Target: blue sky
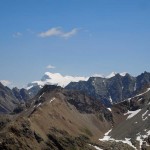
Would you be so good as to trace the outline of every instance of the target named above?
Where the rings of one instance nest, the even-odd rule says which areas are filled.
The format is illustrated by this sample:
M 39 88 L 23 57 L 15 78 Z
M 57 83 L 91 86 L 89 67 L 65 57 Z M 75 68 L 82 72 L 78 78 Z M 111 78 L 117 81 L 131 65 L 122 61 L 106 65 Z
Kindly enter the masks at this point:
M 48 71 L 53 72 L 58 72 L 65 75 L 72 75 L 89 76 L 96 73 L 103 74 L 108 74 L 113 71 L 120 72 L 129 72 L 130 74 L 137 75 L 144 71 L 150 71 L 149 59 L 150 55 L 150 0 L 89 0 L 12 0 L 0 0 L 0 65 L 1 71 L 0 76 L 0 80 L 9 80 L 15 85 L 22 86 L 31 81 L 40 79 L 44 72 Z M 45 68 L 49 65 L 56 66 L 52 69 Z

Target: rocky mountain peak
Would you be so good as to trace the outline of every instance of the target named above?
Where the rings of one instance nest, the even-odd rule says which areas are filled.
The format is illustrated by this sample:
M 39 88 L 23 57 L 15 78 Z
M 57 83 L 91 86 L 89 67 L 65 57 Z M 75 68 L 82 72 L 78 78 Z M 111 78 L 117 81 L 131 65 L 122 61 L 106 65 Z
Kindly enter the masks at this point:
M 61 86 L 53 85 L 46 85 L 41 89 L 40 93 L 41 92 L 43 92 L 41 93 L 46 92 L 59 91 L 63 89 Z
M 5 86 L 0 82 L 0 88 Z

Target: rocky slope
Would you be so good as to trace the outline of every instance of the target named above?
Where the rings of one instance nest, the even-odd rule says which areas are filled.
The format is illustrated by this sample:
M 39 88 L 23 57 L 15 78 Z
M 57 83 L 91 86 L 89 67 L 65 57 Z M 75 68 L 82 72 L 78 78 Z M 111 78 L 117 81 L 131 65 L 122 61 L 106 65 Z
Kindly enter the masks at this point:
M 119 124 L 114 123 L 114 125 L 109 132 L 105 133 L 104 137 L 100 138 L 100 141 L 106 144 L 108 143 L 117 142 L 117 143 L 120 142 L 128 143 L 133 149 L 142 150 L 149 150 L 150 148 L 150 88 L 146 88 L 146 89 L 142 91 L 138 94 L 136 96 L 132 97 L 125 101 L 114 105 L 113 106 L 111 109 L 114 119 L 114 122 L 120 122 Z M 122 118 L 125 117 L 125 119 Z
M 66 90 L 60 87 L 52 86 L 45 86 L 38 94 L 35 98 L 29 101 L 28 102 L 26 110 L 25 110 L 18 115 L 13 116 L 13 118 L 8 118 L 12 121 L 8 121 L 0 131 L 0 149 L 42 149 L 71 150 L 69 149 L 90 150 L 95 149 L 92 145 L 96 144 L 100 135 L 102 135 L 112 126 L 113 122 L 113 117 L 110 111 L 98 101 L 92 98 L 87 96 L 83 93 Z

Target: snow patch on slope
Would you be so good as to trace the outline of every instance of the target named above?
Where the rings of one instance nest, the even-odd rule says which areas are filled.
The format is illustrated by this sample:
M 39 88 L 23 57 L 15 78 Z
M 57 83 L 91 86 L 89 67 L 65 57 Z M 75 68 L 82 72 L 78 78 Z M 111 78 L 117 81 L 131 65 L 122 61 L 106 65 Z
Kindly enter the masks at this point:
M 49 103 L 52 103 L 55 99 L 55 97 L 51 99 Z
M 102 149 L 97 146 L 96 146 L 89 144 L 89 145 L 93 147 L 97 150 L 104 150 Z
M 128 100 L 129 101 L 134 98 L 140 97 L 141 96 L 145 94 L 150 91 L 150 88 L 149 88 L 144 92 L 139 94 L 133 97 L 131 97 L 120 102 L 122 102 Z M 139 101 L 143 99 L 144 98 L 140 98 Z M 150 105 L 150 102 L 147 104 Z
M 150 88 L 149 88 L 144 92 L 135 96 L 134 98 L 137 97 L 141 96 L 145 94 L 150 91 Z
M 148 137 L 150 134 L 150 129 L 145 135 L 140 135 L 142 134 L 138 133 L 137 136 L 136 140 L 139 141 L 140 147 L 140 149 L 143 143 L 143 141 L 146 142 L 146 145 L 149 146 L 148 144 L 144 139 Z M 146 132 L 146 129 L 145 130 Z
M 134 86 L 134 91 L 136 91 L 137 87 L 137 86 L 136 82 Z
M 111 95 L 110 97 L 109 95 L 109 100 L 112 105 L 113 102 Z
M 42 93 L 39 98 L 40 99 L 44 94 L 45 93 Z
M 107 135 L 113 130 L 111 128 L 109 131 L 105 133 L 103 138 L 98 140 L 102 141 L 109 141 L 111 137 Z
M 108 135 L 112 130 L 113 129 L 110 130 L 106 133 L 105 134 L 103 138 L 98 140 L 105 142 L 103 141 L 110 141 L 121 142 L 129 145 L 135 149 L 137 150 L 137 148 L 132 144 L 130 140 L 132 139 L 128 138 L 125 138 L 125 140 L 116 140 L 112 138 L 110 138 L 112 137 Z
M 106 108 L 111 112 L 112 111 L 111 108 Z
M 142 115 L 142 120 L 144 121 L 149 118 L 147 117 L 150 117 L 150 116 L 149 112 L 148 114 L 149 110 L 145 110 L 147 111 L 143 114 Z
M 123 115 L 128 115 L 128 114 L 130 115 L 126 118 L 129 119 L 130 119 L 136 115 L 142 110 L 140 109 L 139 109 L 135 111 L 129 111 Z

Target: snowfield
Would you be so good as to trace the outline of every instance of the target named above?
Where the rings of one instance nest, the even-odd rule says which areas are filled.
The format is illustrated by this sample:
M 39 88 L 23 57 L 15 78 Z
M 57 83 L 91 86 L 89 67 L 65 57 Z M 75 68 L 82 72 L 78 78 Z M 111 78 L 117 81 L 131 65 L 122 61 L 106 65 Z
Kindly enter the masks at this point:
M 125 140 L 116 140 L 112 138 L 110 137 L 112 136 L 108 136 L 109 134 L 112 130 L 113 129 L 110 130 L 106 133 L 105 133 L 103 138 L 98 140 L 105 142 L 103 141 L 110 141 L 121 142 L 129 145 L 135 149 L 136 150 L 138 149 L 131 143 L 130 138 L 125 138 Z
M 129 111 L 123 115 L 128 115 L 128 114 L 130 115 L 126 118 L 129 119 L 130 119 L 136 115 L 142 110 L 140 109 L 139 109 L 135 111 Z

